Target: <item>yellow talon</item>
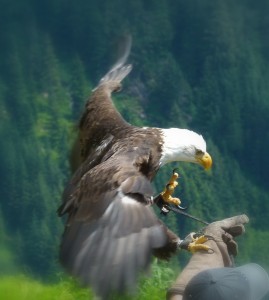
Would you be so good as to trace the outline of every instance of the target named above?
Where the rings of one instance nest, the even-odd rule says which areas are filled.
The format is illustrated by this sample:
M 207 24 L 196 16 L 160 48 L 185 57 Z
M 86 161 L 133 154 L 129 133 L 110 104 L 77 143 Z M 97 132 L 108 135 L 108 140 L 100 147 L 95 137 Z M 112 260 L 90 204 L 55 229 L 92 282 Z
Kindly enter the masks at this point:
M 170 204 L 173 204 L 177 206 L 181 204 L 181 200 L 178 198 L 176 198 L 172 197 L 172 193 L 173 194 L 175 189 L 178 185 L 178 183 L 176 180 L 179 176 L 179 174 L 175 172 L 174 172 L 161 195 L 164 201 Z
M 194 253 L 198 251 L 204 251 L 210 253 L 214 252 L 213 251 L 213 249 L 206 245 L 203 244 L 210 239 L 203 235 L 196 238 L 192 237 L 193 241 L 188 246 L 188 251 L 191 251 L 189 252 Z
M 202 244 L 206 242 L 207 240 L 208 242 L 208 238 L 204 235 L 202 235 L 196 238 L 194 238 L 194 241 L 198 244 Z
M 169 183 L 172 184 L 179 176 L 180 175 L 176 172 L 174 172 L 171 177 Z
M 169 197 L 165 199 L 163 196 L 162 194 L 162 196 L 165 202 L 169 203 L 170 204 L 176 205 L 177 206 L 181 204 L 181 202 L 179 198 L 175 198 L 170 196 L 167 196 Z

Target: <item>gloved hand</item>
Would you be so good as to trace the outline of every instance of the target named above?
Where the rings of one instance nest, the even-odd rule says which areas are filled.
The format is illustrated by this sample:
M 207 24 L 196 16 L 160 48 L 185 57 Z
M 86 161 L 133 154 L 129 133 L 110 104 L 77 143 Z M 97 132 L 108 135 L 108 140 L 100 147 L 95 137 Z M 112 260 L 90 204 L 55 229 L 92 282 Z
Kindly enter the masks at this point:
M 234 257 L 237 255 L 238 250 L 238 246 L 234 239 L 236 237 L 244 233 L 245 231 L 244 224 L 248 223 L 249 219 L 246 215 L 239 215 L 219 221 L 211 223 L 203 229 L 200 232 L 206 235 L 212 237 L 219 249 L 222 255 L 224 266 L 232 266 L 233 262 L 231 256 Z
M 249 220 L 246 215 L 240 215 L 209 224 L 209 225 L 198 232 L 211 237 L 207 242 L 203 243 L 213 249 L 213 253 L 210 253 L 202 251 L 195 252 L 192 256 L 188 264 L 180 274 L 176 281 L 168 291 L 167 295 L 167 299 L 172 300 L 181 300 L 183 292 L 190 279 L 198 273 L 206 269 L 232 266 L 233 262 L 230 255 L 236 256 L 238 247 L 233 237 L 240 235 L 245 231 L 244 226 Z

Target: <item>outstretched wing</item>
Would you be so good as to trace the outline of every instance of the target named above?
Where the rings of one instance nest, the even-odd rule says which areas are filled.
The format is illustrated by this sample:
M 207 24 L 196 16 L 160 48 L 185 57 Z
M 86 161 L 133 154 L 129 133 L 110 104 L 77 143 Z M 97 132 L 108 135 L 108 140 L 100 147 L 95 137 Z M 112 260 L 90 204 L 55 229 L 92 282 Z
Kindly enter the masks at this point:
M 61 208 L 60 213 L 68 212 L 69 216 L 63 237 L 60 256 L 62 264 L 73 274 L 77 276 L 83 283 L 91 285 L 97 294 L 107 300 L 112 291 L 122 292 L 135 286 L 139 271 L 145 271 L 149 266 L 153 250 L 163 246 L 167 243 L 166 229 L 158 220 L 151 208 L 147 205 L 152 195 L 152 188 L 148 179 L 135 167 L 137 158 L 137 151 L 126 150 L 117 152 L 87 172 L 79 180 L 71 181 L 65 194 L 64 204 Z
M 71 168 L 73 173 L 82 162 L 90 156 L 100 145 L 108 137 L 114 134 L 115 129 L 121 128 L 123 129 L 131 126 L 124 120 L 115 107 L 111 98 L 111 93 L 121 90 L 121 81 L 128 75 L 132 68 L 132 65 L 124 65 L 130 52 L 131 44 L 131 37 L 127 36 L 125 39 L 117 61 L 107 73 L 99 82 L 97 86 L 94 90 L 89 100 L 87 101 L 85 109 L 80 121 L 79 128 L 79 134 L 74 144 L 71 156 Z
M 125 65 L 126 62 L 130 54 L 132 43 L 132 37 L 129 35 L 125 35 L 121 41 L 118 46 L 117 57 L 116 61 L 105 76 L 101 79 L 98 85 L 99 86 L 103 83 L 111 81 L 116 81 L 121 82 L 124 77 L 126 77 L 131 70 L 131 65 Z

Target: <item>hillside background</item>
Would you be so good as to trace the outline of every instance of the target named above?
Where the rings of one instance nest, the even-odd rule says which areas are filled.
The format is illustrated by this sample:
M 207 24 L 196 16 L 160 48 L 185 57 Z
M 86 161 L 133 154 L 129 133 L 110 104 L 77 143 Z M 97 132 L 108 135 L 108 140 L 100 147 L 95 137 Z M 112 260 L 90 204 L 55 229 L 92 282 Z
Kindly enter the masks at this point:
M 64 185 L 69 177 L 68 155 L 75 135 L 78 119 L 91 90 L 113 62 L 116 44 L 123 34 L 132 34 L 133 46 L 129 62 L 133 64 L 133 70 L 125 82 L 123 92 L 114 99 L 117 107 L 128 121 L 139 126 L 178 127 L 190 128 L 203 134 L 208 143 L 208 150 L 215 162 L 211 172 L 205 172 L 196 165 L 174 164 L 161 170 L 155 181 L 156 192 L 160 192 L 175 166 L 179 168 L 181 179 L 177 194 L 189 208 L 189 212 L 208 221 L 212 221 L 240 213 L 247 213 L 250 219 L 246 235 L 240 239 L 240 252 L 237 263 L 253 261 L 268 266 L 269 210 L 269 40 L 269 2 L 265 0 L 188 0 L 80 0 L 76 1 L 54 0 L 39 1 L 29 0 L 12 1 L 0 0 L 0 159 L 0 274 L 4 276 L 20 273 L 45 281 L 55 282 L 62 271 L 58 264 L 58 247 L 63 226 L 56 214 Z M 182 237 L 191 231 L 199 229 L 202 225 L 171 213 L 165 221 Z M 177 259 L 179 264 L 186 260 L 185 256 L 180 254 Z

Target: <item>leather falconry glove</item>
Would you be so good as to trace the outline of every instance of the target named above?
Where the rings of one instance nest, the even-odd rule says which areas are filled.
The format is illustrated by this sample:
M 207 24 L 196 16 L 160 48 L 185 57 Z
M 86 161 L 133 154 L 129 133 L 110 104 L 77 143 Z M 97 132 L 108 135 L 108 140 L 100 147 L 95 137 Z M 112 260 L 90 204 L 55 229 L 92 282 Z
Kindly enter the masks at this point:
M 241 215 L 233 217 L 214 222 L 210 224 L 200 231 L 207 236 L 212 237 L 222 255 L 223 263 L 225 267 L 233 266 L 233 260 L 230 258 L 236 256 L 238 252 L 238 246 L 234 239 L 235 237 L 239 236 L 245 232 L 244 224 L 248 223 L 249 219 L 246 215 Z
M 244 224 L 248 223 L 249 219 L 246 215 L 240 215 L 214 222 L 205 227 L 199 231 L 198 236 L 202 234 L 209 238 L 204 244 L 208 246 L 213 251 L 198 251 L 193 254 L 188 264 L 179 275 L 176 281 L 168 291 L 167 296 L 167 300 L 182 300 L 182 295 L 186 286 L 192 277 L 204 270 L 212 268 L 225 267 L 231 267 L 233 264 L 233 260 L 230 256 L 236 256 L 238 249 L 237 243 L 235 242 L 234 238 L 244 233 L 245 229 Z

